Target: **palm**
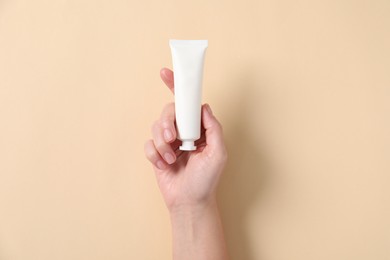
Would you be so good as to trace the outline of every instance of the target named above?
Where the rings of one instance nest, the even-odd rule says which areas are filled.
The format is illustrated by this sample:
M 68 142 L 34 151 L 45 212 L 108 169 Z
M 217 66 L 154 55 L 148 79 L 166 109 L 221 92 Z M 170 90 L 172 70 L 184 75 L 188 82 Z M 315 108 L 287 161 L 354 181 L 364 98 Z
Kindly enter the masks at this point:
M 210 168 L 208 156 L 206 155 L 205 144 L 198 145 L 198 150 L 191 152 L 178 152 L 177 160 L 175 164 L 171 165 L 165 170 L 155 169 L 157 177 L 158 184 L 167 205 L 169 207 L 183 203 L 189 203 L 201 200 L 208 195 L 208 192 L 213 184 L 214 175 L 215 170 Z

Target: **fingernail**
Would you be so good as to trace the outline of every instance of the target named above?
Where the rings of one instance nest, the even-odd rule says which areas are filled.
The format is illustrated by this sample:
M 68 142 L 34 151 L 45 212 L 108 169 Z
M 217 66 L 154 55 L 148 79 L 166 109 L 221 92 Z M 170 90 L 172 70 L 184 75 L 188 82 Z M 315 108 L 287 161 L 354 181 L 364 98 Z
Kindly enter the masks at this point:
M 161 69 L 161 70 L 165 76 L 168 76 L 167 69 L 165 67 Z
M 165 129 L 164 132 L 164 137 L 166 142 L 168 142 L 172 140 L 173 136 L 172 132 L 168 129 Z
M 164 163 L 160 160 L 156 163 L 157 168 L 161 169 L 159 170 L 164 170 L 166 168 Z
M 168 153 L 165 153 L 164 158 L 168 164 L 172 164 L 175 160 L 172 154 Z
M 207 112 L 211 115 L 213 115 L 213 113 L 210 106 L 209 105 L 208 103 L 206 106 Z

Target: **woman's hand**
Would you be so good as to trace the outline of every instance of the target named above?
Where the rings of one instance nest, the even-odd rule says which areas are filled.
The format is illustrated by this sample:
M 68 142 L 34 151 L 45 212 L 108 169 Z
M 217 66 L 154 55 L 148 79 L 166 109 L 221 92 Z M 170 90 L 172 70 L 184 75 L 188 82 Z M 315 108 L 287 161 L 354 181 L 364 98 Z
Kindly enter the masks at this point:
M 189 152 L 178 150 L 181 143 L 177 138 L 177 132 L 175 126 L 175 108 L 174 103 L 170 103 L 164 108 L 160 117 L 152 126 L 152 138 L 145 143 L 145 153 L 147 158 L 153 165 L 159 187 L 169 210 L 174 211 L 178 209 L 196 207 L 210 203 L 214 203 L 216 188 L 221 174 L 227 160 L 227 152 L 224 144 L 221 125 L 213 114 L 208 104 L 202 105 L 202 124 L 201 137 L 195 144 L 198 150 Z M 174 89 L 173 72 L 168 69 L 162 69 L 160 73 L 161 78 L 174 94 Z

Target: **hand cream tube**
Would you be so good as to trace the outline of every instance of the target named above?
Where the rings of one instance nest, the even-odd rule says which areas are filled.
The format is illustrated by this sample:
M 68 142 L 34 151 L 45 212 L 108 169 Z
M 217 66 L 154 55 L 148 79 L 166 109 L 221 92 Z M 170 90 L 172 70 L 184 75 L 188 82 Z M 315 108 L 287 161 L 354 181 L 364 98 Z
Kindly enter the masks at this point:
M 189 151 L 196 150 L 194 142 L 200 138 L 201 108 L 202 81 L 203 77 L 203 69 L 205 53 L 208 44 L 208 40 L 170 40 L 169 42 L 171 50 L 174 74 L 175 109 L 176 125 L 178 133 L 178 137 L 182 142 L 182 146 L 179 147 L 180 150 Z

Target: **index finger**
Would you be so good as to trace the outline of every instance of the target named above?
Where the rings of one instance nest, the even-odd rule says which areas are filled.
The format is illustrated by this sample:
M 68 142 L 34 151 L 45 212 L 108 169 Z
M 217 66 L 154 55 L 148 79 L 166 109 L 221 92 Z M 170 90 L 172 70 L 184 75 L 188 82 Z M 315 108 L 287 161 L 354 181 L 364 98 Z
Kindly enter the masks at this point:
M 166 142 L 171 143 L 176 140 L 177 136 L 177 134 L 175 126 L 175 107 L 174 103 L 170 103 L 165 106 L 165 107 L 162 112 L 160 119 L 160 121 L 162 125 L 163 130 L 163 134 Z
M 167 68 L 162 68 L 160 71 L 160 76 L 163 81 L 171 91 L 174 95 L 174 80 L 173 71 Z

